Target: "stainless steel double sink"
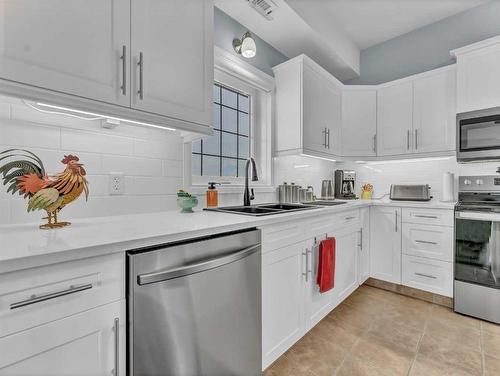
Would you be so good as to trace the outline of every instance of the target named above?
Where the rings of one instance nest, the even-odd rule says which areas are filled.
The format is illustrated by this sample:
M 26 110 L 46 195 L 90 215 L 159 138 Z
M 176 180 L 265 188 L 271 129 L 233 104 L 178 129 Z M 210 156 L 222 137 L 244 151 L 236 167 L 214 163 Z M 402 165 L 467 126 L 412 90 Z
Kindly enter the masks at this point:
M 273 203 L 267 204 L 261 204 L 249 206 L 234 206 L 214 208 L 208 208 L 203 210 L 245 215 L 254 216 L 262 216 L 286 213 L 287 212 L 292 212 L 306 210 L 317 209 L 325 205 L 320 202 L 316 203 L 310 202 L 312 203 L 302 204 L 297 203 L 291 204 L 292 203 L 277 204 Z M 343 204 L 346 202 L 338 201 L 331 201 L 328 206 Z

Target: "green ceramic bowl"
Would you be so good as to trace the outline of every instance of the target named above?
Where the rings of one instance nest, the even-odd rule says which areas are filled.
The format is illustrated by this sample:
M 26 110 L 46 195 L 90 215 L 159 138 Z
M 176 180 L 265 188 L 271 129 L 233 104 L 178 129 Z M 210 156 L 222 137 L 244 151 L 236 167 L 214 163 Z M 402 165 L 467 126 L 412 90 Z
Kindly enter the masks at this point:
M 198 200 L 196 196 L 192 196 L 190 197 L 178 197 L 177 200 L 177 206 L 181 209 L 181 213 L 192 213 L 193 211 L 192 209 L 197 206 L 198 202 Z

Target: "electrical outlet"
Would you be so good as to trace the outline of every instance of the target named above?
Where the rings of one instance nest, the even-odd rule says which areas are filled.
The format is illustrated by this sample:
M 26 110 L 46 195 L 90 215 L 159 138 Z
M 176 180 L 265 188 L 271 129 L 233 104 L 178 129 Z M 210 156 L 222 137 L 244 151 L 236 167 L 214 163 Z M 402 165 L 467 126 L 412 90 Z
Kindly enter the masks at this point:
M 123 195 L 124 193 L 124 177 L 123 173 L 119 172 L 111 172 L 109 176 L 109 194 L 112 195 Z

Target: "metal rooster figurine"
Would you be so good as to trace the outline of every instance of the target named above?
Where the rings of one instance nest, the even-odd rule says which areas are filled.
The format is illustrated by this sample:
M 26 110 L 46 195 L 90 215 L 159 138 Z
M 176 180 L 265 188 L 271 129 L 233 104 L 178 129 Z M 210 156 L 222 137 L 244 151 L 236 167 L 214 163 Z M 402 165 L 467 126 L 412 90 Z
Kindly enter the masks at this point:
M 0 161 L 8 161 L 0 167 L 0 174 L 3 180 L 3 184 L 8 187 L 7 192 L 18 193 L 29 199 L 27 211 L 46 210 L 48 223 L 41 225 L 41 229 L 57 228 L 67 226 L 71 222 L 59 222 L 57 216 L 59 211 L 64 207 L 78 198 L 83 191 L 87 200 L 89 195 L 88 183 L 85 177 L 86 173 L 77 156 L 71 155 L 64 156 L 61 162 L 66 165 L 64 172 L 48 177 L 41 159 L 31 152 L 23 149 L 10 149 L 0 153 Z

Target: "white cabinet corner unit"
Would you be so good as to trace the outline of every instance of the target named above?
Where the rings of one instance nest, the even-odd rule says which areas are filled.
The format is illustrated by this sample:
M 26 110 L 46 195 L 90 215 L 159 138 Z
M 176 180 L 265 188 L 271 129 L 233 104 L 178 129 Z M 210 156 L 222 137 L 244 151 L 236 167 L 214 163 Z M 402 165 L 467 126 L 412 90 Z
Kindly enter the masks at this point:
M 303 154 L 330 159 L 383 159 L 451 155 L 455 152 L 456 80 L 456 66 L 451 65 L 379 85 L 344 85 L 308 57 L 301 55 L 274 68 L 276 83 L 276 155 L 289 154 Z
M 341 134 L 341 109 L 342 83 L 307 56 L 300 55 L 273 68 L 276 84 L 276 155 L 302 154 L 330 159 L 334 159 L 340 156 Z
M 457 112 L 460 113 L 496 107 L 500 107 L 500 35 L 470 45 L 453 50 L 449 53 L 456 58 L 457 64 Z
M 213 1 L 200 0 L 159 2 L 151 0 L 78 0 L 69 2 L 62 0 L 49 0 L 35 3 L 7 0 L 0 3 L 3 22 L 0 29 L 4 37 L 0 43 L 0 93 L 53 105 L 146 123 L 206 134 L 210 133 L 212 105 L 213 64 Z

